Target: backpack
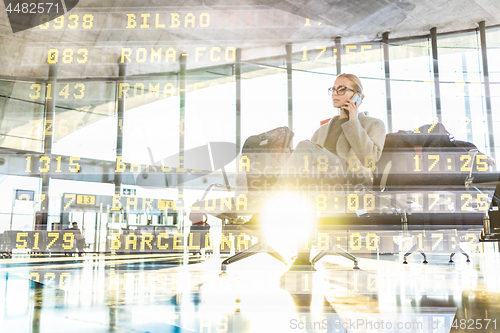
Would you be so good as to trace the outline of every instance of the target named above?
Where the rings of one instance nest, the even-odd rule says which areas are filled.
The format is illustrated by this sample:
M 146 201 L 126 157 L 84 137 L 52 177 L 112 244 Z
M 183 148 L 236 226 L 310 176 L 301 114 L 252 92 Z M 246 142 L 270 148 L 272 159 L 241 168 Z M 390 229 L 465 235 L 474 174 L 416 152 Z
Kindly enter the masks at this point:
M 443 124 L 439 123 L 435 124 L 430 124 L 421 126 L 414 131 L 405 131 L 401 130 L 396 133 L 390 133 L 386 135 L 386 139 L 384 149 L 391 149 L 414 148 L 415 146 L 428 147 L 455 147 L 455 142 L 454 138 L 445 128 Z
M 282 152 L 287 150 L 291 150 L 292 141 L 294 134 L 288 127 L 284 126 L 285 127 L 279 127 L 269 131 L 259 134 L 251 136 L 247 139 L 243 145 L 242 151 L 243 153 L 248 152 L 256 153 L 257 152 L 274 152 L 272 151 Z
M 292 151 L 292 141 L 294 134 L 287 126 L 280 127 L 255 135 L 249 137 L 244 143 L 242 149 L 242 158 L 246 162 L 245 167 L 247 184 L 249 188 L 252 182 L 252 188 L 260 185 L 262 181 L 267 181 L 268 184 L 273 184 L 279 176 L 284 165 L 288 159 Z

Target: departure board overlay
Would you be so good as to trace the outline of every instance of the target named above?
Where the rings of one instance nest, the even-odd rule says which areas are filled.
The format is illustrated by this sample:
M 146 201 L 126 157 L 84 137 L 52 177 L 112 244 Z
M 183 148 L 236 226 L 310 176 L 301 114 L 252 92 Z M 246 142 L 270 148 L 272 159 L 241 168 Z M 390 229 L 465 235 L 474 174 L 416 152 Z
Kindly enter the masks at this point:
M 81 71 L 84 66 L 93 66 L 97 68 L 105 66 L 127 65 L 130 70 L 135 69 L 130 73 L 140 73 L 139 67 L 147 65 L 151 69 L 175 72 L 183 57 L 190 68 L 199 68 L 231 64 L 240 61 L 252 61 L 252 59 L 263 59 L 270 61 L 283 55 L 283 49 L 267 45 L 260 39 L 247 41 L 243 40 L 239 41 L 227 40 L 217 41 L 213 40 L 152 41 L 145 40 L 137 41 L 81 42 L 77 44 L 71 42 L 45 43 L 30 43 L 26 50 L 22 59 L 22 66 L 28 68 L 36 66 L 43 66 L 56 65 L 62 69 L 67 68 L 77 68 Z M 294 57 L 297 62 L 303 63 L 313 61 L 334 63 L 338 54 L 356 55 L 368 62 L 378 58 L 377 51 L 380 47 L 368 43 L 360 44 L 345 45 L 337 50 L 331 40 L 319 40 L 315 42 L 306 40 L 293 47 Z M 237 50 L 241 50 L 241 58 L 237 60 Z
M 458 242 L 474 245 L 479 243 L 479 233 L 477 229 L 461 230 L 460 232 L 441 230 L 431 232 L 415 231 L 408 233 L 397 231 L 377 230 L 361 231 L 353 227 L 347 232 L 329 232 L 319 231 L 315 242 L 305 247 L 306 251 L 311 246 L 321 249 L 338 246 L 348 247 L 351 253 L 376 253 L 382 239 L 390 237 L 392 244 L 392 237 L 414 237 L 419 248 L 428 253 L 442 253 L 451 252 Z M 214 235 L 204 231 L 191 231 L 188 235 L 181 232 L 163 231 L 154 231 L 138 233 L 109 229 L 107 233 L 106 252 L 121 253 L 180 253 L 186 252 L 197 253 L 202 249 L 213 250 L 215 246 L 211 240 Z M 70 253 L 78 249 L 77 241 L 79 234 L 72 231 L 64 230 L 51 232 L 45 231 L 6 231 L 5 236 L 5 246 L 18 251 L 30 250 L 36 253 Z M 221 242 L 218 246 L 221 253 L 239 252 L 246 250 L 252 245 L 251 236 L 247 230 L 229 229 L 220 234 Z M 34 274 L 32 279 L 48 276 Z
M 115 7 L 109 9 L 76 7 L 70 12 L 54 19 L 43 13 L 36 17 L 38 25 L 34 28 L 33 32 L 50 41 L 36 42 L 29 43 L 21 60 L 22 67 L 30 67 L 51 65 L 66 66 L 87 66 L 85 73 L 92 75 L 99 72 L 99 67 L 120 64 L 128 65 L 134 73 L 144 73 L 136 66 L 145 66 L 165 71 L 177 71 L 181 56 L 185 58 L 191 68 L 197 68 L 235 63 L 238 59 L 236 50 L 241 49 L 241 60 L 271 58 L 283 55 L 281 44 L 288 44 L 292 35 L 292 50 L 298 61 L 334 61 L 338 54 L 362 54 L 366 60 L 378 56 L 374 50 L 379 48 L 370 43 L 341 45 L 336 45 L 332 37 L 337 34 L 335 28 L 317 21 L 263 5 L 247 6 L 199 6 L 184 7 L 168 6 L 147 8 Z M 64 36 L 64 38 L 53 38 L 57 36 Z M 93 71 L 87 67 L 94 66 Z
M 87 11 L 83 8 L 76 8 L 71 14 L 59 17 L 50 22 L 47 15 L 40 15 L 38 19 L 38 29 L 43 31 L 60 30 L 90 30 L 94 29 L 109 30 L 120 30 L 124 29 L 137 30 L 146 29 L 167 31 L 171 30 L 196 29 L 218 29 L 229 28 L 233 29 L 300 28 L 316 28 L 329 29 L 320 22 L 314 21 L 304 17 L 263 6 L 184 7 L 180 11 L 178 6 L 163 7 L 136 8 L 112 8 L 109 12 L 105 12 L 98 8 L 93 11 Z
M 294 155 L 296 168 L 286 168 L 280 165 L 272 165 L 270 161 L 276 158 L 271 154 L 246 154 L 237 156 L 238 168 L 238 172 L 245 172 L 249 179 L 263 177 L 276 177 L 282 174 L 286 174 L 294 178 L 307 178 L 318 177 L 322 179 L 333 179 L 348 175 L 341 172 L 355 172 L 366 170 L 380 174 L 385 170 L 380 170 L 380 164 L 376 163 L 374 156 L 366 156 L 363 163 L 355 158 L 351 159 L 348 170 L 341 171 L 341 160 L 329 160 L 325 154 L 313 157 L 307 154 L 300 156 Z M 389 154 L 389 158 L 393 161 L 399 162 L 388 172 L 396 174 L 432 175 L 437 174 L 448 175 L 461 174 L 465 176 L 471 173 L 496 176 L 488 162 L 488 156 L 481 154 L 468 154 L 461 151 L 457 152 L 439 152 L 419 153 L 402 151 Z M 86 159 L 75 156 L 64 156 L 36 154 L 31 154 L 23 157 L 4 155 L 17 162 L 23 161 L 23 170 L 18 171 L 20 175 L 41 174 L 68 174 L 82 172 L 80 163 Z M 178 166 L 179 158 L 174 162 L 178 165 L 166 164 L 174 160 L 170 158 L 149 164 L 131 163 L 125 163 L 120 155 L 114 162 L 108 162 L 102 161 L 102 164 L 114 168 L 113 172 L 124 173 L 144 172 L 161 174 L 171 172 L 185 172 L 185 168 Z M 51 135 L 55 133 L 61 135 L 68 131 L 63 128 L 54 128 L 52 122 L 46 122 L 44 127 L 46 133 Z M 206 161 L 193 161 L 192 166 L 208 165 Z M 208 169 L 191 167 L 192 170 L 201 172 Z M 231 162 L 231 154 L 229 154 L 227 163 Z M 232 148 L 231 144 L 227 143 L 228 148 Z
M 235 5 L 198 1 L 162 5 L 158 2 L 102 4 L 67 0 L 55 2 L 56 15 L 46 10 L 47 6 L 9 7 L 17 16 L 29 11 L 32 28 L 18 35 L 24 42 L 19 50 L 6 42 L 11 54 L 0 55 L 0 60 L 7 58 L 1 78 L 0 105 L 4 110 L 0 135 L 0 174 L 40 181 L 37 188 L 19 186 L 16 191 L 30 191 L 15 196 L 10 226 L 29 226 L 19 212 L 33 208 L 33 225 L 63 233 L 44 236 L 46 250 L 57 243 L 61 250 L 75 249 L 71 235 L 57 229 L 69 223 L 56 214 L 108 214 L 108 223 L 128 223 L 129 214 L 167 223 L 167 214 L 179 214 L 182 225 L 190 212 L 206 213 L 233 223 L 239 217 L 248 218 L 262 211 L 261 202 L 283 192 L 294 192 L 310 202 L 319 217 L 351 216 L 368 217 L 398 216 L 403 220 L 407 214 L 452 215 L 482 218 L 489 208 L 498 177 L 491 145 L 478 139 L 478 109 L 469 105 L 484 97 L 479 89 L 483 83 L 476 75 L 454 79 L 444 71 L 445 82 L 431 76 L 383 72 L 386 62 L 412 58 L 426 69 L 431 60 L 430 37 L 422 36 L 410 46 L 396 39 L 391 45 L 385 38 L 365 38 L 332 21 L 328 25 L 316 18 L 297 15 L 305 10 L 284 11 L 274 4 Z M 367 156 L 356 153 L 342 160 L 324 151 L 302 154 L 292 149 L 324 119 L 320 110 L 331 110 L 332 99 L 326 93 L 338 74 L 351 69 L 359 71 L 361 80 L 366 83 L 366 103 L 372 116 L 383 121 L 394 146 L 378 144 Z M 455 140 L 444 128 L 451 102 L 435 108 L 428 100 L 441 97 L 433 89 L 440 85 L 444 95 L 457 88 L 472 92 L 463 121 L 446 127 L 464 141 Z M 290 145 L 278 154 L 274 149 L 246 148 L 245 139 L 278 126 L 288 126 L 300 140 L 290 139 Z M 134 239 L 128 232 L 109 233 L 109 250 L 128 250 L 132 243 L 145 251 L 154 244 L 164 246 L 168 238 Z M 415 114 L 401 121 L 400 102 L 391 105 L 390 98 L 410 99 L 415 93 L 426 97 L 425 121 Z M 93 183 L 116 189 L 108 192 L 68 188 L 51 197 L 48 193 L 67 181 Z M 36 234 L 16 236 L 16 246 L 35 241 Z M 153 196 L 150 191 L 172 189 L 169 196 Z M 169 249 L 180 245 L 175 237 L 168 236 Z M 392 127 L 405 123 L 415 127 L 407 130 Z M 376 66 L 376 71 L 363 73 L 365 66 Z M 218 190 L 214 197 L 207 195 L 206 188 Z M 405 92 L 399 97 L 396 92 L 403 88 Z

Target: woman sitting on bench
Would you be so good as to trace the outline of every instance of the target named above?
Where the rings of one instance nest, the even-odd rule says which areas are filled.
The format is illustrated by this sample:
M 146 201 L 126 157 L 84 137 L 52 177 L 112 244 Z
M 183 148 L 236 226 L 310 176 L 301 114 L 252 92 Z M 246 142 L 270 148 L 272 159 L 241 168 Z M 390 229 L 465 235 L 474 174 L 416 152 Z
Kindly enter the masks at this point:
M 384 145 L 386 134 L 385 125 L 381 120 L 367 116 L 359 112 L 358 108 L 364 97 L 362 85 L 358 77 L 352 74 L 341 74 L 336 79 L 333 87 L 327 89 L 332 97 L 333 107 L 340 109 L 340 114 L 333 117 L 327 123 L 322 125 L 314 134 L 311 141 L 306 140 L 299 143 L 293 153 L 298 154 L 312 154 L 310 161 L 316 161 L 318 156 L 327 156 L 329 165 L 335 165 L 335 160 L 340 159 L 344 177 L 349 172 L 353 172 L 362 184 L 369 176 L 369 172 L 365 169 L 367 165 L 374 166 L 381 156 Z M 298 170 L 293 168 L 294 164 L 301 163 L 303 158 L 292 155 L 285 166 L 285 170 Z M 279 181 L 280 185 L 290 184 L 289 179 L 298 176 L 288 172 L 281 176 Z
M 361 82 L 358 77 L 352 74 L 342 74 L 337 77 L 333 87 L 329 88 L 328 90 L 332 97 L 333 106 L 340 109 L 340 114 L 333 117 L 330 121 L 319 128 L 312 137 L 312 141 L 322 146 L 329 151 L 337 156 L 342 160 L 344 167 L 349 166 L 349 156 L 356 155 L 357 159 L 363 162 L 366 157 L 373 156 L 376 162 L 381 156 L 384 145 L 386 133 L 384 123 L 378 119 L 366 116 L 359 112 L 358 108 L 364 99 L 363 88 Z

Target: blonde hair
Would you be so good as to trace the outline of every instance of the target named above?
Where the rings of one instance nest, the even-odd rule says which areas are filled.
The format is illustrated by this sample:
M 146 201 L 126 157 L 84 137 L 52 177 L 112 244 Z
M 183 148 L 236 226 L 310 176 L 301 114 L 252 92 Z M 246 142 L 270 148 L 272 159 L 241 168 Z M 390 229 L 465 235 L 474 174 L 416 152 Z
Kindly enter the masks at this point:
M 344 77 L 353 83 L 353 89 L 357 91 L 360 95 L 362 101 L 363 100 L 365 96 L 363 93 L 363 88 L 362 84 L 360 80 L 356 75 L 352 74 L 342 73 L 344 74 L 340 74 L 337 78 L 342 77 Z

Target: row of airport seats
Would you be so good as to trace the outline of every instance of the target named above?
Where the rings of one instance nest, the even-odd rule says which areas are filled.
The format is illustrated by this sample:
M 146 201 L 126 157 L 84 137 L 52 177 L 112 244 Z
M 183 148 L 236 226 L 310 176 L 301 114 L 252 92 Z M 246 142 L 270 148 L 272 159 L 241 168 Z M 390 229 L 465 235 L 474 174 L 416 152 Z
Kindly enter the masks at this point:
M 422 126 L 414 131 L 402 131 L 387 134 L 385 144 L 381 158 L 372 169 L 372 178 L 369 185 L 364 184 L 362 190 L 358 187 L 355 191 L 367 193 L 375 196 L 384 209 L 373 212 L 362 212 L 354 214 L 322 214 L 318 220 L 317 231 L 346 230 L 358 228 L 371 228 L 387 230 L 417 230 L 482 228 L 485 207 L 489 202 L 477 200 L 477 194 L 493 190 L 500 175 L 493 171 L 495 161 L 485 154 L 480 152 L 473 143 L 455 140 L 441 123 Z M 264 191 L 252 191 L 256 184 L 271 188 L 280 176 L 277 166 L 285 163 L 291 152 L 290 144 L 277 147 L 269 144 L 265 132 L 256 137 L 267 143 L 265 147 L 259 146 L 255 149 L 243 146 L 242 157 L 253 161 L 259 170 L 243 169 L 246 180 L 239 178 L 239 183 L 247 186 L 246 191 L 232 189 L 236 196 L 233 200 L 231 209 L 212 210 L 206 212 L 226 222 L 225 229 L 255 231 L 260 238 L 258 243 L 248 249 L 229 258 L 222 263 L 223 273 L 228 265 L 259 252 L 265 251 L 280 260 L 284 261 L 278 253 L 269 247 L 261 237 L 259 222 L 259 211 L 267 198 Z M 410 199 L 399 200 L 395 197 L 386 200 L 387 193 L 395 192 L 400 193 L 408 192 L 417 193 L 421 191 L 456 191 L 460 195 L 469 190 L 472 199 L 467 201 L 466 211 L 446 212 L 412 212 L 413 207 Z M 326 249 L 318 254 L 311 262 L 315 263 L 332 250 L 354 261 L 356 269 L 357 263 L 356 257 L 337 249 Z M 248 209 L 241 211 L 237 204 L 243 192 L 246 196 Z M 327 173 L 306 179 L 308 183 L 328 180 Z M 207 190 L 201 200 L 192 205 L 203 212 L 205 199 L 209 195 Z M 279 144 L 291 142 L 291 135 L 280 129 L 287 140 L 281 140 Z M 213 184 L 209 189 L 220 187 L 230 189 L 229 184 Z M 245 214 L 250 223 L 238 223 Z M 277 171 L 271 174 L 263 172 L 266 168 Z M 418 248 L 413 248 L 405 254 L 405 264 L 407 256 Z M 336 178 L 333 183 L 342 183 L 342 179 Z M 481 187 L 482 182 L 490 185 Z M 365 167 L 372 167 L 368 162 Z M 470 197 L 465 193 L 465 199 Z

